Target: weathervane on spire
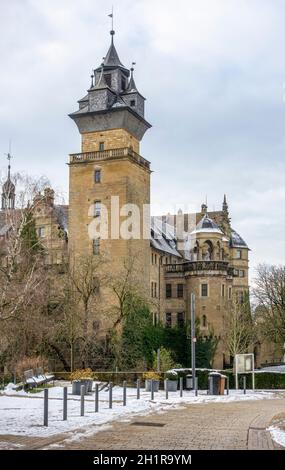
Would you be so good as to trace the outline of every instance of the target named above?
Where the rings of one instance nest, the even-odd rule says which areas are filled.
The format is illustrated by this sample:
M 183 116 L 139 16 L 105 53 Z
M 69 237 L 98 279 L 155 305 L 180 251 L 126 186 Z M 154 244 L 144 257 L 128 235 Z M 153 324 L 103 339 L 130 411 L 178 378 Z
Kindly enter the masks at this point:
M 110 34 L 113 36 L 115 34 L 114 27 L 114 10 L 112 5 L 112 13 L 107 16 L 111 18 L 111 30 Z
M 11 163 L 12 156 L 11 153 L 11 139 L 9 142 L 9 150 L 7 154 L 5 154 L 7 157 L 8 163 L 9 161 L 8 166 L 8 178 L 10 181 L 10 177 Z

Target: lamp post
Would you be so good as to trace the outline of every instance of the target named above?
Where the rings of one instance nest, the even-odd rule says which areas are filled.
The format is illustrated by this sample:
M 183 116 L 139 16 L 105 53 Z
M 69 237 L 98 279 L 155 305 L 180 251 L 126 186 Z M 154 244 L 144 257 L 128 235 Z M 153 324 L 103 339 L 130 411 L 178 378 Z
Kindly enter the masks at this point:
M 195 394 L 197 393 L 196 388 L 196 338 L 195 317 L 195 295 L 193 292 L 191 295 L 191 353 L 192 371 L 193 389 L 195 390 Z

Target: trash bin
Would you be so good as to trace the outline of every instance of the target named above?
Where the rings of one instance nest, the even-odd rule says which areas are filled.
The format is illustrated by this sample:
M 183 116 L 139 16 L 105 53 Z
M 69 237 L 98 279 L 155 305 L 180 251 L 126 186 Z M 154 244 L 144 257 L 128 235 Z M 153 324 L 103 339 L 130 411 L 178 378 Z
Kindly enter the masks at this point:
M 224 395 L 225 387 L 227 376 L 223 375 L 221 375 L 220 388 L 220 395 Z
M 221 374 L 217 372 L 213 372 L 209 374 L 208 379 L 208 384 L 209 394 L 212 395 L 219 395 L 221 394 L 221 390 L 222 374 Z
M 186 378 L 186 389 L 189 390 L 193 389 L 193 379 L 192 375 L 187 375 Z

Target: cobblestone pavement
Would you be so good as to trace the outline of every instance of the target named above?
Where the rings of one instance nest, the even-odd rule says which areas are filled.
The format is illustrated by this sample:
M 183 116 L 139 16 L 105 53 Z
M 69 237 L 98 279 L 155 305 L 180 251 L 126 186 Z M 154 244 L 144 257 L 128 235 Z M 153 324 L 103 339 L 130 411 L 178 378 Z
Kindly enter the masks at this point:
M 76 433 L 67 433 L 46 438 L 38 438 L 14 436 L 0 436 L 0 448 L 19 449 L 61 449 L 96 450 L 139 449 L 160 450 L 191 449 L 272 449 L 280 447 L 272 442 L 270 435 L 266 430 L 270 423 L 276 416 L 285 418 L 285 399 L 276 399 L 225 403 L 215 403 L 188 405 L 182 405 L 179 409 L 150 414 L 146 416 L 134 417 L 129 421 L 119 421 L 114 423 L 106 429 L 92 435 L 92 427 L 78 430 L 82 437 L 75 439 Z

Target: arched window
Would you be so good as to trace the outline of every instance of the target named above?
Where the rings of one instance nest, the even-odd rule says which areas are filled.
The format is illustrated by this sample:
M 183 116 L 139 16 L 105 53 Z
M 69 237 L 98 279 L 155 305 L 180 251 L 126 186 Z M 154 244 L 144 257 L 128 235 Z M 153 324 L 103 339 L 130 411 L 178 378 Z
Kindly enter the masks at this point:
M 206 240 L 208 241 L 205 241 L 202 247 L 202 259 L 206 261 L 212 260 L 213 258 L 213 245 L 211 241 L 210 240 Z
M 207 326 L 207 319 L 206 315 L 203 315 L 202 318 L 202 325 L 205 329 Z

